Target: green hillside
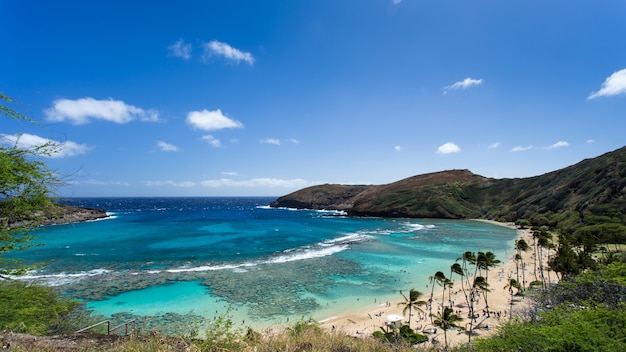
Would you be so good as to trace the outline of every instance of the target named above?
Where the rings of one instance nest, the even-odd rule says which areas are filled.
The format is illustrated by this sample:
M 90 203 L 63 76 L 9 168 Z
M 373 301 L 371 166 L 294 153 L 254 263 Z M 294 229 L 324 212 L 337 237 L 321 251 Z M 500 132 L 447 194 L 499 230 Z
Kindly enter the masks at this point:
M 574 165 L 536 177 L 509 179 L 493 179 L 476 175 L 467 170 L 451 170 L 415 176 L 385 185 L 322 185 L 310 187 L 279 198 L 271 206 L 284 207 L 345 210 L 349 215 L 362 216 L 463 219 L 468 218 L 482 218 L 503 221 L 514 221 L 525 219 L 538 226 L 558 227 L 566 233 L 578 231 L 583 227 L 590 231 L 620 233 L 626 225 L 626 146 L 598 157 L 584 160 Z M 600 224 L 616 224 L 608 227 Z

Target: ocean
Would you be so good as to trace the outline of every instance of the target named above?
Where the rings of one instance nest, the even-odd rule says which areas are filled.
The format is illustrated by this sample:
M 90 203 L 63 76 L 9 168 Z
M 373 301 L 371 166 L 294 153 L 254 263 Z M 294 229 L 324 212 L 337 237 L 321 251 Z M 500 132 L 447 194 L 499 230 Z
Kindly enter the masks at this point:
M 417 289 L 425 293 L 430 292 L 428 278 L 439 270 L 449 275 L 451 265 L 466 251 L 493 251 L 502 262 L 510 260 L 517 231 L 482 221 L 462 220 L 357 218 L 334 211 L 300 210 L 268 207 L 273 198 L 261 197 L 199 197 L 195 198 L 65 198 L 62 203 L 105 209 L 111 216 L 106 219 L 88 222 L 42 227 L 34 231 L 37 246 L 12 254 L 28 264 L 43 263 L 42 267 L 21 278 L 55 286 L 65 295 L 82 301 L 93 314 L 119 321 L 135 318 L 150 327 L 177 333 L 192 326 L 198 329 L 219 316 L 226 316 L 239 326 L 250 326 L 258 330 L 283 327 L 301 319 L 323 320 L 346 313 L 359 311 L 381 303 L 401 299 L 400 290 Z

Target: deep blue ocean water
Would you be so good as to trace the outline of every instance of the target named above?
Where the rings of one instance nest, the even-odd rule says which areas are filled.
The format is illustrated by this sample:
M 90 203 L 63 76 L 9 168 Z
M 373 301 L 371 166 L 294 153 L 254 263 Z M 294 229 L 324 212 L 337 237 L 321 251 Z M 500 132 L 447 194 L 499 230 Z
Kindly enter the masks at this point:
M 428 277 L 438 271 L 449 272 L 450 265 L 466 251 L 493 251 L 501 261 L 508 261 L 517 235 L 515 230 L 479 221 L 463 220 L 355 218 L 336 212 L 269 208 L 269 204 L 275 198 L 78 198 L 62 200 L 68 204 L 105 209 L 112 217 L 98 221 L 43 227 L 34 232 L 38 242 L 46 245 L 17 253 L 28 263 L 46 263 L 44 267 L 26 277 L 58 287 L 64 294 L 84 301 L 89 309 L 103 316 L 139 316 L 157 319 L 175 314 L 209 319 L 227 312 L 236 321 L 259 328 L 269 327 L 302 318 L 323 319 L 380 302 L 400 299 L 399 290 L 417 289 L 427 293 Z

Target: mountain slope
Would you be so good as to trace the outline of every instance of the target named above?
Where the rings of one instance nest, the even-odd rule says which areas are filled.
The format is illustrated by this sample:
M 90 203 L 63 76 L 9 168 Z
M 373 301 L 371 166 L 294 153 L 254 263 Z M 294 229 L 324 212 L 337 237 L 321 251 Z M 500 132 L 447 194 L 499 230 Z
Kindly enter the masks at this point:
M 349 215 L 362 216 L 446 218 L 483 218 L 507 221 L 513 221 L 523 218 L 540 218 L 542 223 L 551 224 L 557 222 L 573 226 L 586 223 L 597 217 L 609 218 L 613 222 L 626 223 L 626 146 L 598 157 L 584 160 L 574 165 L 535 177 L 511 179 L 494 179 L 476 175 L 467 170 L 451 170 L 415 176 L 385 185 L 322 185 L 305 188 L 279 198 L 270 206 L 304 208 L 345 210 Z

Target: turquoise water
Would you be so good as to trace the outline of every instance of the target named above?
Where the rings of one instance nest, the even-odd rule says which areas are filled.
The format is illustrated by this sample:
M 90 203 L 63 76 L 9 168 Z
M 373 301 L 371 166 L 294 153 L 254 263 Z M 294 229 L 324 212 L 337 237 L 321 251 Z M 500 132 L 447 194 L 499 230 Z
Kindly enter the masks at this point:
M 25 278 L 56 286 L 66 295 L 82 300 L 93 312 L 110 318 L 147 317 L 162 324 L 192 317 L 202 322 L 227 313 L 235 322 L 261 329 L 311 317 L 320 320 L 369 305 L 401 298 L 398 291 L 414 288 L 427 293 L 428 277 L 438 271 L 449 272 L 450 265 L 466 251 L 493 251 L 499 260 L 506 261 L 512 254 L 513 243 L 518 233 L 514 230 L 480 221 L 456 220 L 353 218 L 334 212 L 268 208 L 273 198 L 80 198 L 65 201 L 75 205 L 104 208 L 113 216 L 105 220 L 67 225 L 45 227 L 34 233 L 45 246 L 32 248 L 18 254 L 28 263 L 45 262 L 46 266 Z

